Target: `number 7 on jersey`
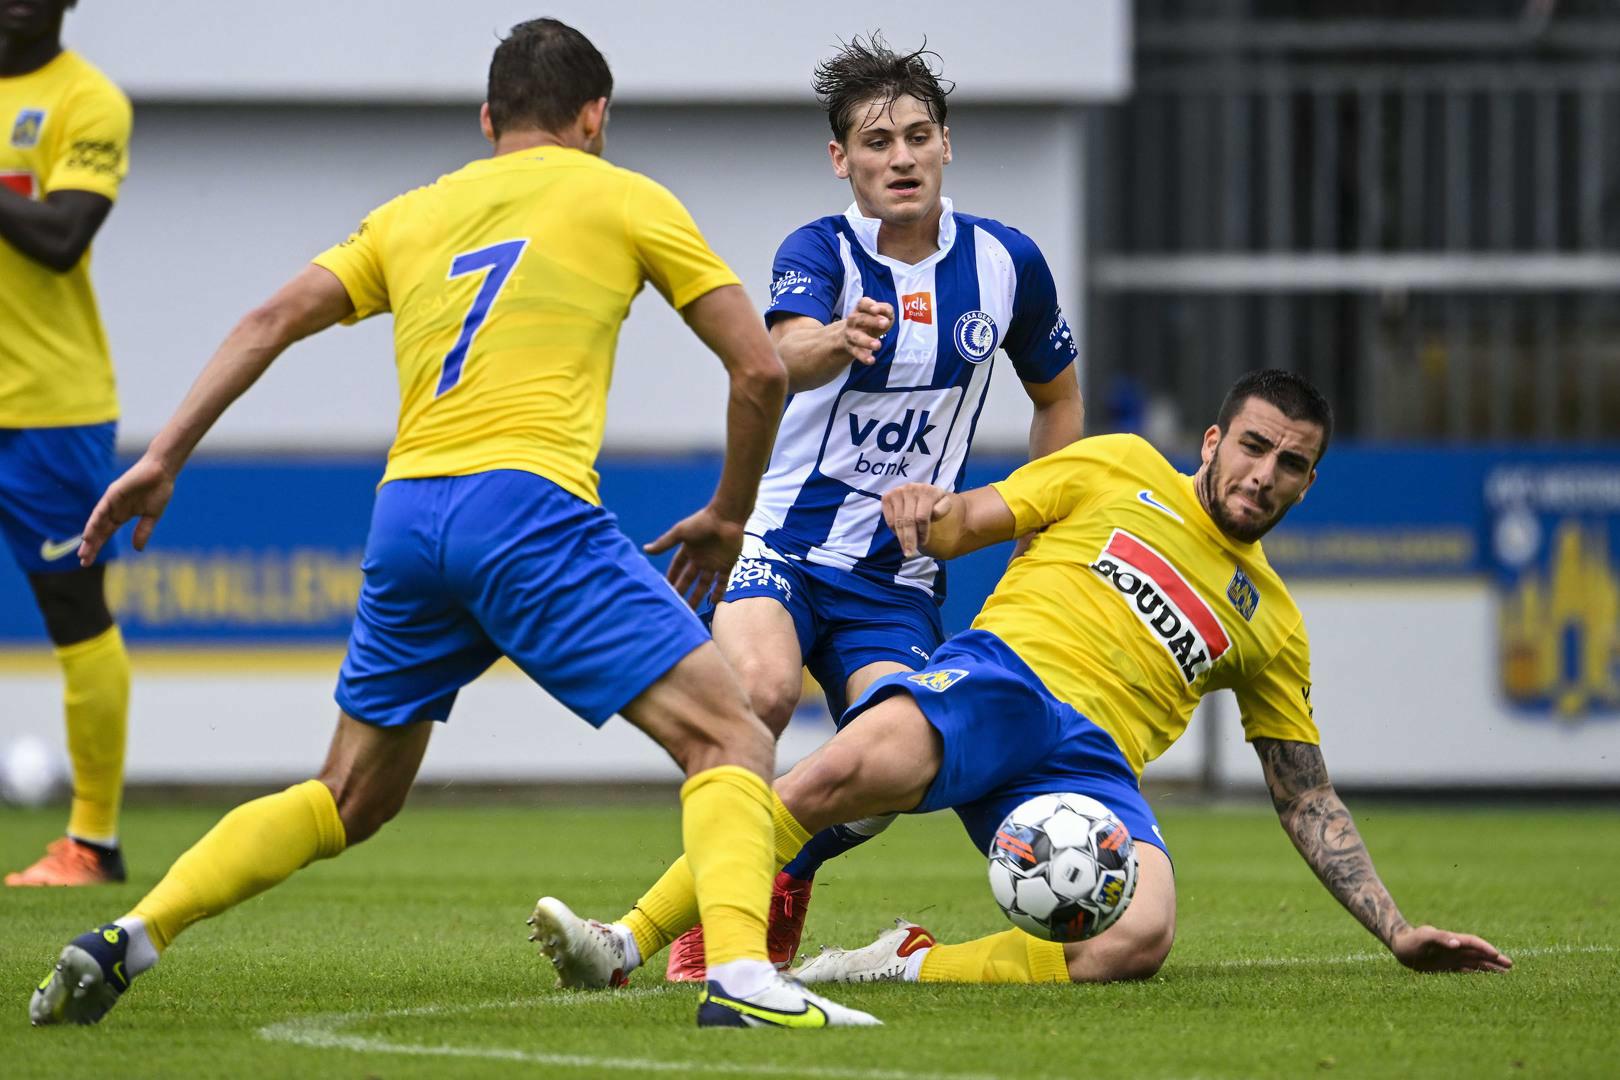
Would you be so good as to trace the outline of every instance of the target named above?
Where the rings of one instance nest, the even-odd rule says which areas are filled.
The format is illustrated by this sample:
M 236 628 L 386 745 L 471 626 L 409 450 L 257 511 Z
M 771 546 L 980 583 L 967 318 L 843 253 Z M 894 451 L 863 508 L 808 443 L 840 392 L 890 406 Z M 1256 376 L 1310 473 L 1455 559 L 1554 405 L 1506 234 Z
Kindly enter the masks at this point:
M 447 279 L 453 279 L 482 270 L 488 271 L 463 321 L 458 339 L 444 359 L 435 397 L 442 396 L 459 382 L 466 357 L 475 337 L 487 318 L 492 306 L 526 248 L 528 239 L 515 239 L 457 255 L 452 260 Z

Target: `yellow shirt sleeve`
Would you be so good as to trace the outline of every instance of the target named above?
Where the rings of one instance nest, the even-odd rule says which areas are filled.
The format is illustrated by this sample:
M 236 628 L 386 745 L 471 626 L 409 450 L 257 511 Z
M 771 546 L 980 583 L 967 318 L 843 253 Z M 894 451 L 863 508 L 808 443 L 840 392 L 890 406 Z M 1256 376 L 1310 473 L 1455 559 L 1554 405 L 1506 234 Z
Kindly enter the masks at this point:
M 313 263 L 326 269 L 337 277 L 347 292 L 355 310 L 343 323 L 350 324 L 392 310 L 381 252 L 383 235 L 392 210 L 400 200 L 396 199 L 371 212 L 347 239 L 314 257 Z
M 626 228 L 644 275 L 677 311 L 711 290 L 727 285 L 740 285 L 739 279 L 709 246 L 687 210 L 672 193 L 654 181 L 638 175 L 630 185 L 626 199 Z
M 115 200 L 128 168 L 128 151 L 132 125 L 132 110 L 128 99 L 111 84 L 94 84 L 75 94 L 65 117 L 66 126 L 44 187 L 46 193 L 65 190 L 84 191 Z
M 1269 738 L 1294 741 L 1317 745 L 1320 741 L 1310 700 L 1311 687 L 1309 645 L 1302 618 L 1277 655 L 1255 678 L 1246 684 L 1234 687 L 1246 740 Z
M 1116 465 L 1142 440 L 1130 435 L 1107 435 L 1084 438 L 1021 467 L 1004 480 L 991 483 L 1015 516 L 1015 535 L 1022 536 L 1068 517 L 1088 495 L 1096 493 Z

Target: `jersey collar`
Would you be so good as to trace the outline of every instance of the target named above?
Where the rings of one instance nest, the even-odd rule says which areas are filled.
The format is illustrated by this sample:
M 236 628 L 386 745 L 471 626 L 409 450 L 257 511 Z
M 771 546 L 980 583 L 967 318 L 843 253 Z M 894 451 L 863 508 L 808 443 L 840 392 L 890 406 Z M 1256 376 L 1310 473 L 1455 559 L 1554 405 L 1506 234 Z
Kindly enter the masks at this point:
M 957 234 L 957 227 L 952 200 L 941 195 L 941 211 L 938 239 L 938 250 L 920 262 L 912 264 L 878 254 L 878 233 L 882 223 L 880 219 L 867 217 L 861 214 L 856 203 L 852 202 L 843 215 L 854 235 L 867 255 L 877 261 L 892 268 L 904 271 L 911 271 L 933 265 L 949 253 Z

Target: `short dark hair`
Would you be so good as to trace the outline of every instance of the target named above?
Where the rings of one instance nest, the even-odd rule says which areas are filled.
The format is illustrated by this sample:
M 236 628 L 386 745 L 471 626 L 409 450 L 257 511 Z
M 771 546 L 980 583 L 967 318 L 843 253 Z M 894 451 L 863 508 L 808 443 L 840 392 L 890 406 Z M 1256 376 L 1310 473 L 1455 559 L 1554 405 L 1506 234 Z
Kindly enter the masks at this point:
M 843 143 L 855 119 L 855 111 L 861 104 L 880 98 L 886 107 L 902 96 L 910 95 L 922 102 L 935 123 L 944 125 L 947 109 L 946 98 L 955 84 L 942 84 L 940 73 L 929 60 L 939 61 L 938 54 L 926 49 L 926 38 L 921 49 L 905 54 L 897 54 L 889 48 L 880 33 L 875 32 L 864 40 L 858 34 L 833 57 L 817 65 L 811 82 L 819 101 L 826 110 L 834 138 Z
M 495 50 L 489 69 L 487 99 L 492 127 L 497 135 L 508 129 L 532 127 L 555 133 L 569 127 L 585 104 L 612 95 L 612 74 L 603 56 L 583 33 L 556 19 L 541 18 L 516 24 Z
M 1277 369 L 1266 369 L 1245 373 L 1231 387 L 1221 405 L 1216 423 L 1224 437 L 1231 421 L 1250 398 L 1259 398 L 1278 409 L 1289 419 L 1306 421 L 1322 428 L 1322 440 L 1317 460 L 1325 453 L 1333 433 L 1333 415 L 1331 407 L 1325 398 L 1309 381 L 1294 373 Z

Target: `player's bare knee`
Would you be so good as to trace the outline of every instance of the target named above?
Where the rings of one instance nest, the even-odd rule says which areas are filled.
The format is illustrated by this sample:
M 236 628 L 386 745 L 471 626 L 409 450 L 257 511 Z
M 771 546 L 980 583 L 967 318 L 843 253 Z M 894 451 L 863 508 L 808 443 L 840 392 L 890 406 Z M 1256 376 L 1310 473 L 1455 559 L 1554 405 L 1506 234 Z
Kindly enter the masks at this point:
M 801 823 L 814 830 L 829 824 L 837 824 L 859 815 L 847 812 L 852 793 L 858 789 L 861 766 L 861 756 L 835 740 L 822 747 L 779 780 L 777 786 L 782 799 Z
M 1080 950 L 1071 951 L 1067 962 L 1071 982 L 1088 982 L 1139 981 L 1153 977 L 1161 969 L 1174 944 L 1174 920 L 1155 920 L 1145 922 L 1121 923 L 1089 942 Z
M 775 737 L 779 737 L 790 721 L 802 693 L 802 677 L 799 669 L 784 670 L 781 663 L 750 655 L 732 661 L 740 684 L 754 712 Z

